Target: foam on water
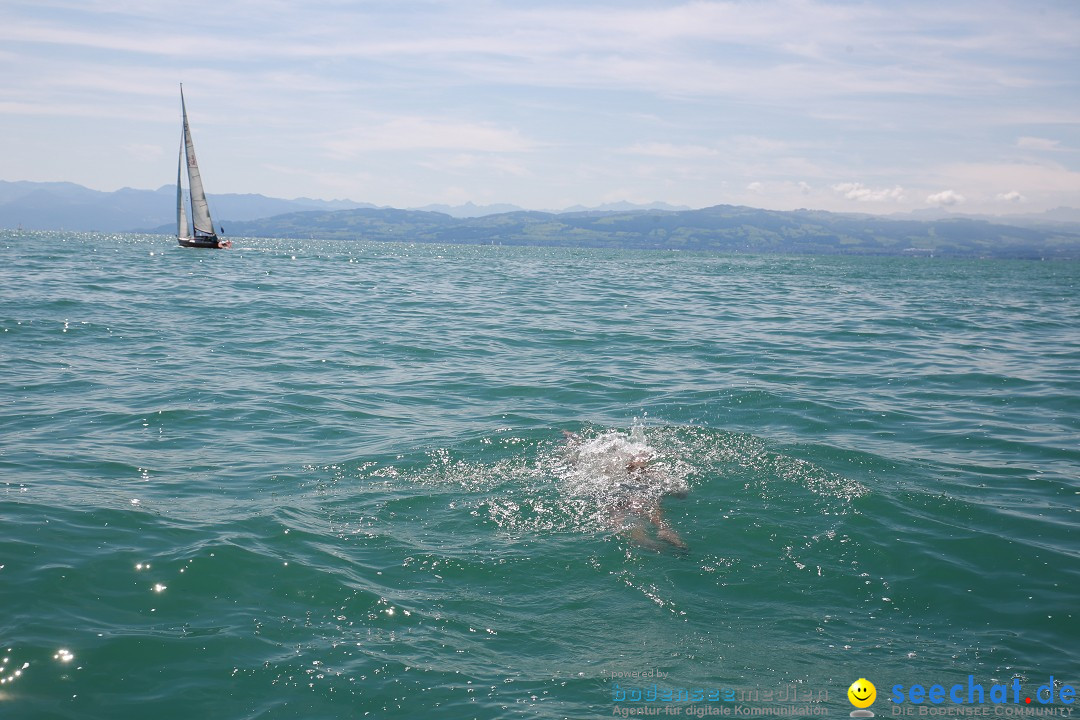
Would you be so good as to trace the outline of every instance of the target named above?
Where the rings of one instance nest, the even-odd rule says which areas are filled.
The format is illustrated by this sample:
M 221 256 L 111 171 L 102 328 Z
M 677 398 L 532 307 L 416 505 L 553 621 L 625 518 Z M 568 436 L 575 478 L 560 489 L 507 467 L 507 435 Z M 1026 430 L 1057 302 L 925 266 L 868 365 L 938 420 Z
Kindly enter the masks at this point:
M 650 500 L 658 500 L 666 495 L 685 495 L 689 490 L 685 477 L 690 471 L 690 466 L 677 458 L 669 458 L 648 442 L 643 424 L 634 424 L 628 432 L 609 430 L 568 436 L 562 460 L 554 469 L 568 495 L 590 498 L 599 504 L 608 506 L 623 503 L 629 495 Z
M 625 429 L 582 426 L 565 439 L 553 428 L 545 437 L 522 437 L 506 432 L 483 438 L 472 447 L 435 449 L 426 453 L 426 460 L 389 463 L 362 463 L 351 473 L 341 467 L 329 466 L 339 477 L 360 480 L 366 488 L 381 487 L 388 491 L 425 492 L 424 488 L 464 492 L 456 507 L 482 513 L 502 532 L 518 536 L 529 533 L 581 533 L 605 535 L 622 529 L 612 523 L 613 511 L 634 499 L 643 503 L 660 502 L 673 507 L 692 495 L 696 486 L 706 486 L 713 495 L 725 496 L 736 482 L 767 510 L 779 513 L 838 515 L 848 513 L 851 502 L 870 491 L 862 484 L 804 460 L 770 450 L 762 439 L 742 433 L 637 422 Z M 507 449 L 493 462 L 469 456 L 483 455 L 492 448 Z M 647 458 L 646 473 L 627 472 L 629 464 Z

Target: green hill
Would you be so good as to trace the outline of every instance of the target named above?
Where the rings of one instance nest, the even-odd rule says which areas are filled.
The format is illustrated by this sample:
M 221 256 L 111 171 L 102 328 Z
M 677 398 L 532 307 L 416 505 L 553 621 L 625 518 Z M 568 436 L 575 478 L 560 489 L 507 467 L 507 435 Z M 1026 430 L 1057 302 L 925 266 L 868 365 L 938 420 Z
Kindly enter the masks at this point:
M 435 212 L 382 209 L 297 212 L 253 221 L 229 223 L 227 230 L 230 236 L 333 239 L 443 243 L 562 246 L 769 253 L 856 254 L 1044 258 L 1080 258 L 1080 226 L 1046 227 L 1020 227 L 973 219 L 914 220 L 810 211 L 774 211 L 722 205 L 698 210 L 553 213 L 524 211 L 461 219 Z

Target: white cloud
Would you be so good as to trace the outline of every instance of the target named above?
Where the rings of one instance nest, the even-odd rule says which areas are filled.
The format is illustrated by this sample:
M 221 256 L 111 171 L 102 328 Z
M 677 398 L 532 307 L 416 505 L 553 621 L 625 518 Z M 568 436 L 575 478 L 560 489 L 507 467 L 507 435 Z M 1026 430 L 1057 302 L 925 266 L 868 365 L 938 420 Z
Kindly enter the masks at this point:
M 1080 171 L 1071 169 L 1058 163 L 1049 161 L 1029 162 L 991 162 L 945 164 L 933 169 L 934 185 L 938 187 L 963 187 L 970 197 L 966 207 L 977 206 L 980 199 L 988 201 L 983 209 L 990 211 L 1000 207 L 1001 200 L 997 198 L 1004 188 L 1020 193 L 1027 199 L 1025 205 L 1033 210 L 1047 209 L 1060 206 L 1076 206 L 1080 191 Z
M 137 160 L 146 161 L 153 161 L 165 156 L 165 151 L 161 146 L 149 144 L 132 143 L 123 146 L 124 151 Z
M 460 152 L 521 152 L 534 149 L 537 145 L 522 137 L 517 131 L 500 128 L 488 123 L 453 122 L 416 117 L 398 117 L 376 124 L 355 127 L 342 132 L 325 142 L 325 147 L 335 155 L 350 156 L 368 152 L 422 150 L 448 150 Z
M 839 183 L 832 186 L 834 190 L 844 195 L 846 199 L 864 202 L 902 202 L 906 199 L 903 188 L 898 185 L 891 188 L 871 188 L 859 183 Z
M 951 189 L 929 195 L 926 199 L 927 203 L 944 207 L 957 205 L 963 203 L 967 198 Z
M 680 145 L 657 142 L 639 143 L 625 149 L 624 153 L 631 154 L 676 159 L 693 159 L 709 157 L 719 154 L 718 149 L 700 145 Z
M 453 173 L 461 175 L 473 175 L 479 173 L 493 173 L 523 178 L 533 175 L 529 169 L 521 163 L 512 161 L 501 155 L 492 153 L 453 153 L 447 154 L 441 153 L 434 157 L 429 157 L 418 162 L 419 166 L 442 173 Z
M 788 152 L 793 148 L 792 143 L 783 140 L 779 140 L 772 138 L 756 136 L 738 136 L 733 138 L 731 143 L 733 150 L 747 153 L 760 154 L 776 154 Z
M 755 181 L 748 184 L 746 189 L 754 192 L 761 192 L 764 188 L 763 183 Z
M 1025 137 L 1018 138 L 1017 143 L 1017 147 L 1023 149 L 1043 151 L 1054 151 L 1059 150 L 1060 141 L 1050 139 L 1034 137 Z
M 1027 198 L 1018 191 L 1011 191 L 1006 193 L 1001 193 L 995 196 L 997 200 L 1006 202 L 1019 204 L 1027 202 Z

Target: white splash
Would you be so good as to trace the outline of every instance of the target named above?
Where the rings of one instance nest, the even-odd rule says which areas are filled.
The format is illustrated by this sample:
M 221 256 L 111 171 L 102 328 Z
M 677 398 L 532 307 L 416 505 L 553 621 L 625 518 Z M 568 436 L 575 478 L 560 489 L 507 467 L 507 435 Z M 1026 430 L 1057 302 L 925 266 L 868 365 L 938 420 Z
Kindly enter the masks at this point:
M 626 433 L 616 430 L 609 430 L 594 436 L 568 435 L 563 461 L 555 469 L 567 496 L 587 498 L 604 507 L 623 505 L 632 499 L 642 502 L 656 502 L 666 495 L 684 496 L 689 490 L 685 475 L 677 463 L 649 443 L 642 425 L 635 425 Z

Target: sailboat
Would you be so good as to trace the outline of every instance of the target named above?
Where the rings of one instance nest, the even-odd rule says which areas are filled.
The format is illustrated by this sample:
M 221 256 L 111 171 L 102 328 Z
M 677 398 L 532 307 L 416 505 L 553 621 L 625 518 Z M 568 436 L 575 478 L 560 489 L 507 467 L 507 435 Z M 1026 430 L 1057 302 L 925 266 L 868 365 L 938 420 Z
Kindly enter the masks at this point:
M 181 85 L 181 95 L 183 124 L 182 139 L 178 162 L 177 187 L 177 238 L 180 246 L 186 247 L 222 249 L 231 247 L 231 241 L 220 239 L 214 228 L 196 158 Z M 188 184 L 190 197 L 191 219 L 189 223 L 182 183 L 183 165 L 187 165 Z

